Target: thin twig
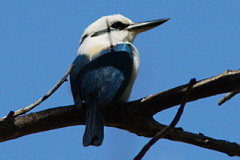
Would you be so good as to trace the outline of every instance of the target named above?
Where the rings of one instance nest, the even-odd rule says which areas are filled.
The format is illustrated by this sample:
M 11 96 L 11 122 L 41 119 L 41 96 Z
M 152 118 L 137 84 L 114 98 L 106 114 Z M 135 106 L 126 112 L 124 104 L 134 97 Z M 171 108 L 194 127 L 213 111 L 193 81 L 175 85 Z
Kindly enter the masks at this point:
M 192 88 L 195 83 L 196 85 L 196 79 L 191 79 L 187 87 L 187 89 L 184 96 L 182 100 L 182 102 L 179 108 L 177 113 L 172 121 L 169 126 L 166 127 L 155 135 L 142 149 L 134 159 L 135 160 L 141 160 L 146 153 L 151 147 L 152 146 L 160 139 L 164 137 L 172 128 L 174 128 L 179 121 L 183 112 L 185 105 L 187 102 Z
M 233 97 L 239 93 L 240 93 L 240 92 L 231 92 L 227 94 L 218 102 L 219 107 L 221 105 L 232 98 Z
M 74 67 L 74 64 L 72 64 L 66 73 L 58 83 L 49 91 L 41 98 L 35 102 L 28 106 L 24 108 L 22 108 L 16 111 L 10 111 L 10 113 L 6 116 L 0 119 L 0 121 L 3 121 L 11 117 L 15 117 L 26 113 L 34 108 L 40 104 L 53 94 L 66 80 L 66 79 Z

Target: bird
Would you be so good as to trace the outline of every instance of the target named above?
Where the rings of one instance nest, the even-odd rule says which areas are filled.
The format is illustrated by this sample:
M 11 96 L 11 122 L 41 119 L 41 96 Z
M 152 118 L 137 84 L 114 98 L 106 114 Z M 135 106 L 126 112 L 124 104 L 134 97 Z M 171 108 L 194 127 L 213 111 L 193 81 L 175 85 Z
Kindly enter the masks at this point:
M 73 62 L 74 67 L 70 74 L 70 79 L 71 89 L 75 105 L 81 107 L 84 102 L 86 104 L 85 129 L 82 142 L 84 147 L 90 146 L 99 146 L 102 144 L 104 137 L 104 116 L 103 109 L 117 103 L 126 102 L 129 97 L 138 72 L 140 60 L 137 48 L 132 44 L 137 34 L 148 30 L 158 26 L 169 20 L 169 18 L 164 18 L 156 20 L 136 23 L 133 22 L 128 18 L 120 14 L 113 14 L 115 15 L 104 16 L 89 25 L 84 31 L 81 37 L 77 56 Z

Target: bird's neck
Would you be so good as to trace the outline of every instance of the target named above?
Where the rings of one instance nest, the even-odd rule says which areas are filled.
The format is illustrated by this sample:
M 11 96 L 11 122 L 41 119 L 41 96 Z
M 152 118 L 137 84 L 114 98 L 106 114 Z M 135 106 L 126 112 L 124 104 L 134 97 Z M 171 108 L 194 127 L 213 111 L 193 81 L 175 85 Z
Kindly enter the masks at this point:
M 105 43 L 104 42 L 100 42 L 95 44 L 91 43 L 83 44 L 79 47 L 78 52 L 78 54 L 84 54 L 88 56 L 90 58 L 88 59 L 92 59 L 97 56 L 98 56 L 99 53 L 103 50 L 110 48 L 110 44 L 111 45 L 109 42 Z M 121 42 L 119 43 L 111 44 L 114 46 L 121 43 L 125 43 L 133 45 L 131 43 L 125 42 Z

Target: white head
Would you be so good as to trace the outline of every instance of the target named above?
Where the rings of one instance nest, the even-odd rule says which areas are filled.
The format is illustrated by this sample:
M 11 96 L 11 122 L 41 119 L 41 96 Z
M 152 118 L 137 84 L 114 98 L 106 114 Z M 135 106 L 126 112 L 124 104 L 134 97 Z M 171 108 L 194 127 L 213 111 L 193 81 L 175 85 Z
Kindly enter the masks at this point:
M 115 15 L 106 16 L 102 17 L 87 27 L 84 32 L 81 38 L 80 42 L 80 46 L 78 52 L 78 54 L 86 54 L 92 57 L 98 53 L 102 50 L 111 46 L 111 45 L 115 45 L 119 43 L 132 43 L 137 34 L 155 27 L 167 21 L 169 19 L 162 19 L 154 21 L 151 21 L 139 23 L 134 23 L 129 19 L 119 14 L 115 14 Z

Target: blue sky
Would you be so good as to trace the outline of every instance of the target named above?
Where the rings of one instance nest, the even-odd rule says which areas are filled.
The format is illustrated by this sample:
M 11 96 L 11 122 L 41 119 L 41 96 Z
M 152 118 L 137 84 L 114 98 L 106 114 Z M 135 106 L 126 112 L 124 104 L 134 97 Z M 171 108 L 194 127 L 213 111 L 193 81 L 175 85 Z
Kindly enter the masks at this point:
M 140 71 L 133 90 L 130 100 L 133 100 L 186 83 L 192 78 L 203 79 L 219 74 L 229 69 L 235 70 L 240 68 L 239 64 L 240 54 L 240 1 L 236 0 L 228 1 L 221 0 L 217 1 L 194 1 L 189 0 L 181 1 L 141 1 L 136 0 L 130 1 L 66 1 L 60 0 L 44 1 L 7 1 L 1 0 L 0 5 L 0 60 L 1 64 L 0 71 L 1 80 L 0 87 L 0 117 L 4 116 L 11 110 L 16 110 L 31 104 L 47 92 L 65 73 L 76 56 L 80 38 L 83 31 L 86 27 L 101 16 L 119 13 L 124 15 L 136 22 L 165 18 L 172 18 L 168 22 L 154 29 L 137 36 L 134 45 L 138 48 L 141 58 Z M 75 126 L 30 135 L 6 142 L 0 144 L 0 159 L 43 159 L 47 160 L 54 159 L 62 160 L 69 159 L 74 160 L 81 159 L 85 160 L 98 159 L 131 159 L 136 155 L 149 139 L 137 136 L 132 133 L 114 128 L 105 127 L 105 135 L 104 144 L 100 147 L 83 147 L 81 142 L 84 126 Z M 182 118 L 177 126 L 195 133 L 201 132 L 208 136 L 240 143 L 239 110 L 240 100 L 238 95 L 221 107 L 217 107 L 217 102 L 223 95 L 216 96 L 188 103 Z M 209 159 L 223 160 L 230 158 L 226 155 L 221 153 L 178 142 L 162 139 L 154 145 L 143 159 L 154 159 L 179 160 L 192 159 L 196 160 Z M 34 110 L 33 112 L 59 106 L 73 104 L 68 81 L 48 99 Z M 175 114 L 177 106 L 154 116 L 160 123 L 169 124 Z

